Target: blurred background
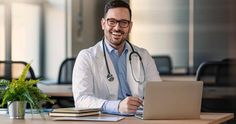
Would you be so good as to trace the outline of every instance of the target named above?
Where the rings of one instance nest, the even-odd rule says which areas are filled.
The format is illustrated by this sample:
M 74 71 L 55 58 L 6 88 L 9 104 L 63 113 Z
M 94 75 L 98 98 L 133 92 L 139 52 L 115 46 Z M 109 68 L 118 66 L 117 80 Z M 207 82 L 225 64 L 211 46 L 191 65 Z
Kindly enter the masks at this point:
M 146 1 L 140 0 L 134 0 L 129 2 L 133 12 L 133 28 L 129 38 L 130 42 L 141 47 L 145 48 L 154 56 L 170 56 L 172 63 L 172 74 L 195 74 L 197 69 L 202 62 L 207 61 L 216 61 L 228 58 L 236 58 L 236 13 L 236 0 L 192 0 L 150 0 Z M 76 57 L 80 50 L 92 46 L 102 39 L 103 35 L 100 24 L 100 21 L 103 15 L 103 10 L 105 3 L 109 0 L 0 0 L 0 60 L 11 60 L 31 62 L 36 76 L 45 79 L 56 80 L 61 62 L 67 58 Z
M 219 112 L 231 112 L 236 113 L 236 28 L 236 0 L 136 0 L 126 0 L 131 6 L 133 17 L 132 16 L 133 27 L 129 37 L 130 42 L 136 45 L 147 49 L 154 59 L 163 80 L 168 80 L 191 81 L 200 80 L 204 82 L 202 105 L 202 111 Z M 0 0 L 0 79 L 8 79 L 17 78 L 21 72 L 24 62 L 31 63 L 32 67 L 29 78 L 37 78 L 43 80 L 42 83 L 48 83 L 51 85 L 37 85 L 41 90 L 57 100 L 56 107 L 69 107 L 74 106 L 73 95 L 71 89 L 71 81 L 73 65 L 76 57 L 81 50 L 92 46 L 103 38 L 103 32 L 100 25 L 100 21 L 103 16 L 103 10 L 105 3 L 109 0 Z M 14 65 L 13 63 L 21 64 L 21 67 Z M 60 84 L 70 84 L 65 86 Z

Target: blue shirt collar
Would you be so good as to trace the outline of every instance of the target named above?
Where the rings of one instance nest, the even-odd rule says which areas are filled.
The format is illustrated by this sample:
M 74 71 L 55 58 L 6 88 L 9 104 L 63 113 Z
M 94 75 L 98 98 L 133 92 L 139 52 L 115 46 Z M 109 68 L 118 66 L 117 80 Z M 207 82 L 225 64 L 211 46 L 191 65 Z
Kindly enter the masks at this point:
M 116 49 L 109 45 L 109 42 L 108 44 L 109 40 L 108 42 L 106 38 L 105 39 L 105 45 L 106 47 L 108 52 L 111 53 L 113 52 L 114 53 L 118 55 L 118 51 Z M 127 43 L 123 44 L 125 45 L 125 47 L 122 53 L 123 55 L 125 52 L 125 55 L 128 51 Z

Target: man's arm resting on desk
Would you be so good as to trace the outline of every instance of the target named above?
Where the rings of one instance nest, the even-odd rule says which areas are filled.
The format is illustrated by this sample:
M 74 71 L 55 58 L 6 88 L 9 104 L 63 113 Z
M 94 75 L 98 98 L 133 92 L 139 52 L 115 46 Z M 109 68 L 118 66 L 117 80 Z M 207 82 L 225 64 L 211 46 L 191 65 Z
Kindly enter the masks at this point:
M 111 101 L 108 100 L 106 101 L 105 101 L 103 105 L 101 110 L 103 113 L 114 114 L 120 114 L 118 109 L 119 103 L 122 101 L 118 100 L 114 100 L 112 101 L 110 100 Z
M 129 115 L 131 114 L 132 116 L 135 112 L 136 114 L 137 109 L 141 106 L 142 106 L 142 100 L 138 97 L 133 96 L 129 96 L 127 97 L 121 101 L 118 108 L 119 112 L 124 114 Z
M 134 97 L 128 96 L 130 97 L 127 97 L 121 101 L 122 100 L 105 101 L 102 107 L 102 112 L 111 114 L 128 115 L 132 114 L 133 115 L 137 110 L 140 105 L 142 105 L 142 99 L 141 101 L 138 97 Z

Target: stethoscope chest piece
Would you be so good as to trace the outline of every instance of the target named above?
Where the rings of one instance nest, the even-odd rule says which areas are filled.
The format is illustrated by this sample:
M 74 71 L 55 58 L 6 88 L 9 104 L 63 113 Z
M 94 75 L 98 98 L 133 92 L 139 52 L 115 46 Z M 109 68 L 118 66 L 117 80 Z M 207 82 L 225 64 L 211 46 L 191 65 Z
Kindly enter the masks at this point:
M 110 72 L 107 76 L 108 81 L 112 82 L 113 80 L 114 82 L 114 77 Z

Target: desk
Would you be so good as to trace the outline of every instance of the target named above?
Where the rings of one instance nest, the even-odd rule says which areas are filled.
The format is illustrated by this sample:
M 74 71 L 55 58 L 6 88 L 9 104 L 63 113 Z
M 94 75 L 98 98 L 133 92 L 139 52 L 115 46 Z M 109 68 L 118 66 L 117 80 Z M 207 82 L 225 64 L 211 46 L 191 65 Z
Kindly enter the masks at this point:
M 72 85 L 67 85 L 69 84 L 64 85 L 60 84 L 61 85 L 55 84 L 46 84 L 38 83 L 37 85 L 41 91 L 45 93 L 50 96 L 55 97 L 71 97 L 73 96 L 72 89 Z M 203 90 L 203 98 L 212 99 L 222 98 L 227 97 L 234 97 L 236 93 L 236 87 L 204 87 Z
M 73 96 L 72 91 L 72 85 L 68 84 L 46 84 L 38 83 L 37 86 L 42 92 L 50 96 L 55 97 L 71 97 Z
M 62 97 L 69 97 L 73 96 L 72 91 L 72 85 L 68 84 L 57 84 L 53 83 L 55 84 L 50 84 L 38 83 L 37 86 L 40 90 L 50 96 L 55 97 L 61 96 Z M 171 81 L 193 81 L 195 80 L 195 76 L 193 75 L 171 75 L 167 76 L 161 76 L 162 80 Z
M 236 87 L 216 87 L 210 86 L 208 87 L 204 87 L 203 90 L 203 98 L 211 99 L 215 99 L 228 98 L 235 98 L 236 96 Z
M 196 81 L 196 79 L 195 75 L 162 75 L 161 78 L 163 81 Z
M 200 119 L 190 120 L 141 120 L 134 117 L 127 117 L 124 119 L 118 122 L 101 122 L 83 121 L 54 121 L 47 117 L 46 120 L 41 119 L 40 116 L 34 115 L 33 119 L 32 117 L 31 119 L 31 115 L 26 115 L 26 118 L 22 120 L 17 120 L 11 119 L 7 116 L 9 115 L 0 115 L 0 119 L 2 124 L 68 124 L 66 123 L 75 124 L 102 124 L 104 123 L 111 124 L 115 123 L 120 124 L 218 124 L 224 122 L 225 122 L 234 118 L 234 115 L 231 113 L 202 113 L 200 117 Z

